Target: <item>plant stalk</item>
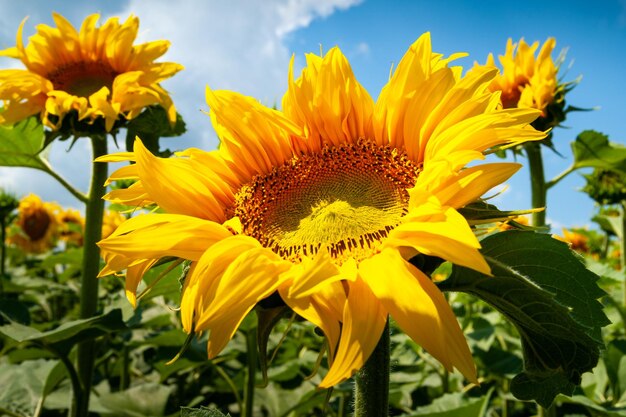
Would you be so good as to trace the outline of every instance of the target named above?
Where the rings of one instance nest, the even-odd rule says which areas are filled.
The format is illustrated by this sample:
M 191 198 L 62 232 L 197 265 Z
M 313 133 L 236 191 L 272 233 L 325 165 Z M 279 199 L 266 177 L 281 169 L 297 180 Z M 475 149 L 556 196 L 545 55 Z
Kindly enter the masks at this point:
M 626 273 L 626 201 L 622 201 L 621 207 L 622 225 L 622 236 L 620 236 L 619 244 L 620 254 L 620 267 L 623 273 Z M 626 280 L 622 284 L 622 305 L 626 307 Z
M 253 417 L 254 401 L 254 394 L 256 378 L 257 362 L 257 328 L 255 327 L 250 329 L 246 332 L 247 356 L 247 375 L 246 386 L 244 392 L 244 409 L 242 415 L 246 417 Z
M 0 240 L 1 238 L 0 247 L 0 295 L 2 295 L 4 291 L 4 286 L 6 255 L 6 230 L 5 217 L 1 215 L 0 220 Z
M 80 297 L 80 318 L 89 318 L 94 316 L 98 309 L 98 282 L 97 277 L 100 267 L 100 250 L 96 244 L 101 238 L 102 223 L 104 211 L 104 202 L 102 198 L 105 190 L 104 183 L 107 178 L 107 164 L 93 162 L 92 167 L 92 174 L 86 209 Z M 80 403 L 77 416 L 84 417 L 88 416 L 89 396 L 91 389 L 95 357 L 96 344 L 94 339 L 79 343 L 77 354 L 77 370 L 84 393 L 83 398 Z M 106 138 L 99 137 L 91 138 L 93 159 L 107 154 L 107 145 Z
M 389 365 L 390 359 L 390 345 L 389 322 L 388 319 L 380 339 L 375 349 L 363 367 L 358 372 L 355 377 L 355 387 L 354 391 L 355 403 L 355 408 L 354 417 L 383 417 L 388 416 L 389 379 L 390 371 Z
M 541 227 L 546 225 L 546 215 L 547 187 L 546 185 L 542 156 L 542 151 L 539 143 L 528 143 L 524 146 L 528 158 L 531 182 L 532 208 L 544 208 L 544 210 L 532 213 L 532 225 L 536 227 Z

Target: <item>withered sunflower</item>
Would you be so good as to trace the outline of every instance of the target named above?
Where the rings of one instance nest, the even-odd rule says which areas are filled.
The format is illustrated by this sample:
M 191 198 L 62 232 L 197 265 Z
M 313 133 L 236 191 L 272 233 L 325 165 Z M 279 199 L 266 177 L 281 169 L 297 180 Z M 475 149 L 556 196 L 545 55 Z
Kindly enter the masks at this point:
M 183 328 L 188 332 L 209 331 L 208 352 L 212 358 L 222 350 L 248 312 L 261 300 L 276 292 L 297 313 L 322 329 L 328 339 L 330 368 L 320 386 L 329 387 L 349 377 L 365 363 L 379 339 L 389 314 L 414 341 L 423 346 L 449 370 L 456 366 L 471 382 L 476 380 L 475 368 L 465 338 L 447 301 L 428 276 L 407 261 L 416 254 L 432 255 L 489 274 L 491 270 L 478 250 L 481 246 L 459 208 L 478 199 L 483 193 L 506 180 L 519 168 L 519 164 L 495 163 L 466 167 L 470 161 L 484 158 L 483 152 L 491 147 L 541 139 L 546 135 L 528 126 L 541 113 L 534 109 L 501 109 L 500 96 L 487 88 L 498 72 L 495 68 L 476 69 L 463 78 L 460 67 L 447 66 L 462 53 L 448 58 L 432 52 L 429 33 L 424 35 L 406 52 L 376 103 L 356 80 L 348 62 L 337 47 L 322 57 L 310 54 L 300 77 L 294 80 L 292 69 L 280 112 L 234 92 L 206 90 L 212 123 L 221 141 L 219 149 L 211 152 L 191 148 L 170 159 L 155 158 L 137 139 L 133 152 L 107 156 L 102 161 L 135 161 L 113 173 L 110 180 L 136 179 L 132 188 L 112 191 L 106 198 L 124 204 L 156 204 L 168 213 L 142 215 L 128 220 L 98 245 L 107 252 L 107 264 L 101 275 L 127 269 L 127 292 L 132 301 L 142 274 L 160 258 L 172 255 L 193 261 L 183 289 L 181 308 Z

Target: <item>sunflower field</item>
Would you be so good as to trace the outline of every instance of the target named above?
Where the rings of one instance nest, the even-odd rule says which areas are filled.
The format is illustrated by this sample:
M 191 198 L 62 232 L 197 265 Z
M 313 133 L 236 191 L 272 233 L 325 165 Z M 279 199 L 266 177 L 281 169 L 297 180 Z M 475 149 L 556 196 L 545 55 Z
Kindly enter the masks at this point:
M 306 55 L 302 69 L 291 58 L 285 92 L 273 106 L 218 85 L 206 86 L 205 118 L 220 139 L 217 148 L 201 149 L 170 140 L 166 149 L 159 140 L 183 135 L 188 128 L 164 82 L 186 76 L 182 64 L 162 60 L 171 45 L 166 39 L 140 43 L 139 16 L 105 18 L 91 13 L 77 27 L 59 13 L 53 13 L 53 25 L 39 24 L 31 34 L 18 21 L 15 45 L 0 51 L 16 65 L 0 69 L 0 166 L 38 170 L 76 199 L 76 206 L 65 206 L 25 189 L 0 189 L 0 416 L 247 417 L 348 416 L 525 417 L 626 416 L 626 148 L 595 129 L 575 133 L 567 158 L 571 166 L 554 178 L 547 178 L 544 161 L 567 122 L 583 109 L 569 103 L 569 94 L 581 81 L 565 74 L 566 54 L 556 54 L 556 38 L 533 42 L 503 38 L 502 48 L 468 67 L 456 63 L 465 53 L 443 54 L 433 48 L 438 34 L 422 33 L 397 60 L 380 91 L 368 91 L 358 80 L 345 53 L 337 47 Z M 556 230 L 549 225 L 551 191 L 573 172 L 584 174 L 586 184 L 581 191 L 597 202 L 592 227 Z M 52 147 L 70 148 L 79 142 L 90 148 L 89 188 L 86 192 L 58 172 L 47 157 Z M 502 187 L 524 165 L 530 172 L 531 205 L 504 210 L 497 206 L 507 196 Z

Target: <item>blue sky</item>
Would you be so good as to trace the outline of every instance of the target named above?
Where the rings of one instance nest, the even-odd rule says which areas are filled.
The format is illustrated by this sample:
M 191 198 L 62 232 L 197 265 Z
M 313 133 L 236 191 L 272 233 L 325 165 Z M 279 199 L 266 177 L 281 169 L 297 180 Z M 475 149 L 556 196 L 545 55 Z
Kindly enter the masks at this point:
M 607 133 L 612 141 L 624 143 L 626 139 L 626 84 L 623 80 L 626 61 L 626 0 L 572 1 L 479 2 L 457 1 L 296 0 L 180 1 L 174 7 L 166 0 L 69 2 L 40 0 L 25 2 L 0 0 L 0 48 L 13 46 L 19 20 L 30 15 L 24 37 L 31 35 L 37 22 L 51 24 L 51 12 L 55 10 L 66 16 L 77 26 L 90 13 L 101 12 L 104 16 L 136 14 L 141 20 L 140 39 L 144 41 L 166 38 L 173 44 L 166 58 L 183 64 L 187 69 L 165 84 L 191 129 L 181 138 L 164 140 L 164 145 L 180 149 L 195 146 L 213 150 L 217 143 L 208 118 L 199 111 L 205 109 L 204 86 L 235 90 L 255 97 L 267 104 L 279 103 L 285 90 L 288 62 L 292 53 L 296 55 L 296 64 L 302 66 L 305 52 L 318 52 L 338 45 L 347 56 L 359 81 L 376 97 L 387 79 L 391 65 L 398 62 L 410 44 L 425 31 L 431 31 L 434 51 L 446 54 L 462 51 L 470 55 L 458 62 L 466 68 L 472 67 L 474 61 L 484 62 L 489 52 L 503 53 L 507 38 L 544 41 L 549 35 L 557 38 L 557 51 L 568 48 L 566 81 L 583 74 L 582 82 L 568 95 L 568 103 L 580 107 L 600 107 L 594 111 L 571 114 L 566 123 L 568 128 L 555 130 L 554 141 L 563 158 L 549 151 L 545 153 L 547 177 L 551 178 L 571 164 L 569 144 L 581 130 L 594 129 Z M 548 215 L 558 233 L 561 225 L 587 225 L 593 212 L 593 202 L 578 190 L 585 182 L 579 174 L 573 174 L 550 191 Z M 67 206 L 79 207 L 72 197 L 45 175 L 29 170 L 2 168 L 0 172 L 0 185 L 22 195 L 32 191 Z M 67 158 L 65 144 L 53 144 L 51 162 L 80 188 L 86 189 L 89 160 L 86 143 L 78 143 Z M 509 190 L 497 199 L 501 208 L 526 208 L 531 204 L 527 171 L 520 171 L 509 183 Z M 0 67 L 16 66 L 11 60 L 1 59 Z

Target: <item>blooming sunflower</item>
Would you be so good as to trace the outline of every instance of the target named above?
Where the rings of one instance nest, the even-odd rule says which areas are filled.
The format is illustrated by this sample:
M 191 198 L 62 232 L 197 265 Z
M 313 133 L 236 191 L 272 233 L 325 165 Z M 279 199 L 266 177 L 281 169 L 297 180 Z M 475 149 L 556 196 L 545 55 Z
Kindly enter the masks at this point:
M 7 242 L 18 247 L 28 253 L 41 253 L 53 248 L 56 243 L 58 238 L 59 220 L 61 209 L 57 204 L 49 202 L 44 202 L 37 196 L 33 194 L 29 195 L 21 199 L 18 208 L 18 216 L 11 228 L 9 226 L 9 233 L 7 238 Z
M 0 115 L 0 123 L 14 123 L 32 115 L 39 114 L 44 124 L 53 129 L 58 129 L 67 113 L 76 111 L 78 120 L 92 122 L 99 118 L 104 118 L 106 131 L 110 131 L 120 116 L 130 120 L 138 115 L 144 107 L 154 104 L 164 106 L 171 122 L 176 121 L 176 111 L 168 92 L 158 84 L 183 69 L 181 65 L 169 62 L 155 63 L 155 59 L 163 55 L 169 47 L 169 42 L 163 40 L 134 45 L 140 23 L 137 17 L 131 16 L 121 25 L 116 18 L 108 19 L 101 27 L 95 27 L 100 15 L 94 14 L 87 17 L 78 32 L 62 15 L 52 13 L 57 27 L 38 25 L 36 34 L 30 37 L 28 45 L 24 46 L 22 36 L 25 19 L 20 25 L 17 34 L 16 46 L 0 51 L 0 55 L 20 59 L 27 69 L 10 69 L 0 70 L 0 98 L 3 102 L 4 110 Z
M 135 161 L 113 173 L 110 180 L 135 179 L 133 187 L 111 192 L 106 198 L 125 204 L 156 204 L 168 213 L 142 215 L 128 220 L 98 245 L 109 253 L 102 275 L 127 269 L 126 285 L 131 301 L 143 273 L 161 257 L 174 256 L 193 261 L 182 292 L 181 319 L 186 332 L 209 331 L 208 356 L 215 357 L 232 337 L 245 315 L 261 300 L 276 292 L 291 309 L 322 329 L 328 341 L 330 368 L 320 386 L 328 387 L 348 378 L 364 364 L 380 338 L 389 314 L 414 341 L 420 344 L 448 369 L 458 368 L 471 382 L 476 380 L 475 368 L 463 334 L 444 296 L 427 276 L 407 260 L 416 254 L 432 255 L 489 274 L 489 267 L 478 250 L 480 245 L 464 217 L 457 211 L 512 175 L 520 165 L 494 162 L 466 168 L 469 161 L 483 158 L 483 151 L 494 146 L 542 139 L 545 135 L 528 126 L 540 113 L 534 109 L 500 109 L 499 94 L 486 89 L 498 71 L 494 68 L 479 69 L 461 78 L 461 68 L 447 66 L 462 53 L 448 58 L 432 52 L 430 34 L 424 34 L 406 53 L 375 103 L 355 78 L 349 64 L 337 47 L 322 57 L 310 54 L 300 77 L 294 80 L 292 59 L 288 89 L 282 101 L 283 112 L 267 108 L 251 98 L 233 92 L 206 90 L 212 123 L 222 142 L 218 150 L 207 152 L 191 148 L 170 159 L 156 158 L 136 139 L 133 152 L 107 156 L 101 161 Z
M 542 113 L 542 118 L 547 116 L 547 106 L 556 100 L 559 89 L 557 77 L 558 68 L 550 55 L 557 44 L 554 38 L 548 38 L 541 48 L 536 59 L 535 54 L 540 45 L 538 41 L 529 46 L 522 38 L 517 45 L 508 38 L 505 54 L 499 56 L 499 61 L 502 67 L 502 73 L 493 79 L 489 88 L 493 91 L 502 91 L 501 101 L 505 108 L 515 107 L 539 109 Z M 496 66 L 493 54 L 488 55 L 486 66 Z

